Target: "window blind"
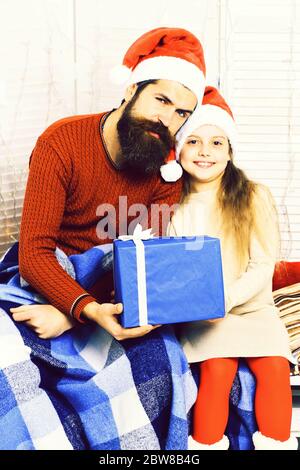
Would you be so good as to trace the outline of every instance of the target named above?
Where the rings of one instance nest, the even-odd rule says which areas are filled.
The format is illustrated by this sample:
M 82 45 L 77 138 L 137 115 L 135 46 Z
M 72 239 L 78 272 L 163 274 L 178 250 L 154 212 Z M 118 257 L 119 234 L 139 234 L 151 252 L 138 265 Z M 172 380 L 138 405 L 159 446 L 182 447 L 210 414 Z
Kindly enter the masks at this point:
M 50 123 L 64 116 L 74 114 L 73 35 L 73 0 L 67 0 L 62 3 L 58 0 L 50 1 L 28 0 L 24 3 L 18 0 L 0 1 L 0 61 L 1 65 L 0 84 L 0 255 L 18 239 L 20 222 L 25 188 L 28 172 L 28 160 L 37 138 Z
M 237 163 L 252 178 L 269 186 L 275 199 L 279 213 L 282 244 L 280 257 L 291 260 L 300 260 L 300 109 L 300 6 L 297 0 L 288 0 L 284 2 L 277 0 L 254 0 L 250 2 L 237 0 L 220 0 L 220 85 L 233 110 L 239 130 L 239 151 Z

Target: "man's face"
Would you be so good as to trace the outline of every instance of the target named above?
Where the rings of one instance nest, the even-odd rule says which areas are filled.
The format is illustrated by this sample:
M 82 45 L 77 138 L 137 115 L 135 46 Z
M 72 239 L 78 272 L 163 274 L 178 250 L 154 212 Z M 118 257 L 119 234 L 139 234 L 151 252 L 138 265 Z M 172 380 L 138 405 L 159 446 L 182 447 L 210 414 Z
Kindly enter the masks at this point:
M 174 147 L 174 137 L 176 133 L 193 111 L 197 103 L 197 99 L 193 93 L 178 82 L 166 80 L 160 80 L 156 83 L 147 85 L 139 94 L 135 95 L 135 85 L 129 90 L 133 95 L 126 106 L 117 126 L 122 155 L 121 156 L 124 167 L 134 170 L 141 175 L 148 175 L 158 172 L 160 167 L 164 162 L 172 147 Z

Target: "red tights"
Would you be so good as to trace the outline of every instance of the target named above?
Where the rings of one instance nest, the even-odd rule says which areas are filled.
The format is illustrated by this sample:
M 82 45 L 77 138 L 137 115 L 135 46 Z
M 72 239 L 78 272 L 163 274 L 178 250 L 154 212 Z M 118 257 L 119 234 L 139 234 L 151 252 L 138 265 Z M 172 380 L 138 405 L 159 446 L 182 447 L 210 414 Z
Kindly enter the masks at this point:
M 290 436 L 290 432 L 292 409 L 292 396 L 290 382 L 290 370 L 288 360 L 282 357 L 261 357 L 259 358 L 246 358 L 247 363 L 256 379 L 255 412 L 259 431 L 266 436 L 277 440 L 286 441 Z M 204 444 L 211 444 L 220 440 L 224 433 L 227 423 L 229 411 L 229 396 L 233 381 L 238 368 L 238 358 L 217 358 L 204 361 L 199 364 L 201 377 L 199 390 L 194 410 L 193 427 L 193 438 Z

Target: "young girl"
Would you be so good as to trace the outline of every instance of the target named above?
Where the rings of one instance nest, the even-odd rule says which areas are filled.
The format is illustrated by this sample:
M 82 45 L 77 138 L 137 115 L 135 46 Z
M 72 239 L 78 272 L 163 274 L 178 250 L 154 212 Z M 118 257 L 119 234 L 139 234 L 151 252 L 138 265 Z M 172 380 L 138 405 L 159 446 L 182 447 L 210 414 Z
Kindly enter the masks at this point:
M 227 449 L 230 443 L 224 433 L 228 419 L 229 395 L 238 366 L 238 358 L 243 357 L 256 378 L 255 412 L 259 431 L 252 435 L 255 449 L 297 449 L 297 439 L 290 436 L 292 402 L 289 361 L 295 363 L 289 348 L 287 332 L 277 313 L 272 296 L 272 278 L 279 245 L 276 211 L 270 191 L 264 186 L 249 180 L 241 170 L 236 167 L 233 160 L 236 142 L 236 130 L 231 111 L 216 89 L 207 87 L 202 107 L 194 113 L 180 131 L 177 138 L 177 154 L 185 173 L 185 190 L 180 207 L 173 216 L 169 229 L 169 236 L 209 235 L 221 239 L 226 311 L 225 317 L 219 320 L 194 322 L 183 326 L 181 341 L 189 363 L 199 363 L 201 380 L 193 418 L 193 432 L 189 442 L 189 449 Z

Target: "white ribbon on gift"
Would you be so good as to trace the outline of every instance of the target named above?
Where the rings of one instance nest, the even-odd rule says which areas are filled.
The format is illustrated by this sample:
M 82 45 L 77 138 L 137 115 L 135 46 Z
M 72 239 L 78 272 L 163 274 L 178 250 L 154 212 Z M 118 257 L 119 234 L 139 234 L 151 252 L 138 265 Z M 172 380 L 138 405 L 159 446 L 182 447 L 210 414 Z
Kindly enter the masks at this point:
M 127 241 L 132 240 L 136 247 L 137 274 L 138 299 L 139 313 L 139 322 L 140 326 L 148 325 L 147 291 L 146 288 L 146 274 L 145 255 L 145 251 L 144 247 L 143 240 L 147 240 L 153 238 L 155 235 L 151 234 L 152 228 L 143 231 L 141 225 L 138 223 L 134 230 L 133 235 L 122 235 L 117 238 L 122 241 Z

